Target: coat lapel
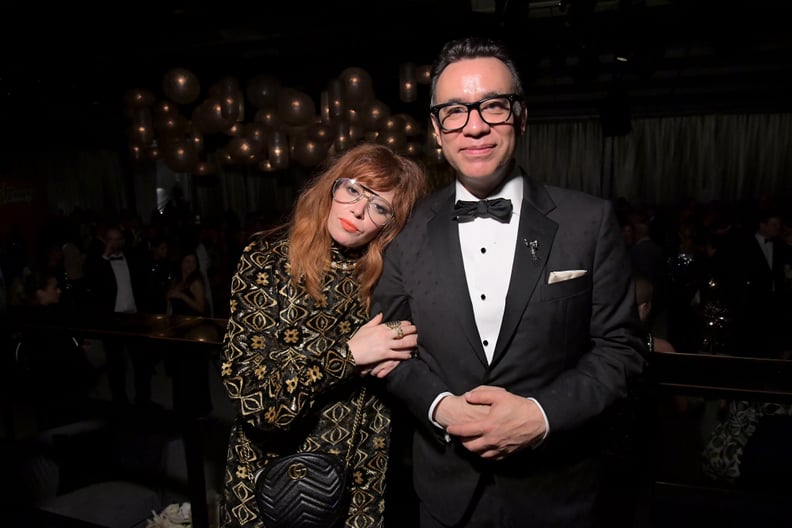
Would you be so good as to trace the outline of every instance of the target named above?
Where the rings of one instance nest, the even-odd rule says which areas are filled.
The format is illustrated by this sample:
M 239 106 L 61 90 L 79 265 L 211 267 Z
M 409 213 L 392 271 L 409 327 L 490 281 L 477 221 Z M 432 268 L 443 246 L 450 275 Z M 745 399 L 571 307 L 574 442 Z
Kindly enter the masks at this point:
M 457 313 L 456 321 L 459 325 L 461 333 L 469 343 L 483 365 L 487 364 L 486 357 L 478 333 L 473 310 L 469 296 L 458 232 L 458 224 L 453 220 L 454 186 L 452 185 L 449 190 L 437 203 L 435 209 L 435 216 L 428 222 L 428 238 L 431 250 L 434 254 L 433 262 L 438 268 L 443 271 L 440 275 L 448 313 Z
M 504 314 L 496 347 L 493 354 L 493 365 L 499 360 L 515 332 L 527 305 L 545 269 L 558 225 L 546 216 L 556 206 L 543 187 L 534 184 L 524 176 L 524 195 L 520 213 L 520 219 L 513 266 L 505 303 Z

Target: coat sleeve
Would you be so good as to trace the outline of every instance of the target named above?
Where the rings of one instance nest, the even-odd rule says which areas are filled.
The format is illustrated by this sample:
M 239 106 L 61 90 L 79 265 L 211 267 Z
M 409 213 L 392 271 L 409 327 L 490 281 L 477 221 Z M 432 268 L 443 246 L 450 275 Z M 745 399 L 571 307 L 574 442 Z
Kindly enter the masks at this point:
M 445 442 L 444 432 L 430 421 L 428 413 L 433 402 L 441 393 L 450 392 L 446 383 L 433 372 L 421 358 L 420 349 L 420 327 L 419 330 L 419 353 L 416 357 L 400 363 L 384 380 L 387 391 L 406 406 L 415 419 L 417 424 L 421 426 L 441 443 Z M 401 278 L 402 271 L 399 256 L 403 252 L 399 247 L 399 237 L 385 251 L 383 272 L 372 295 L 372 313 L 382 312 L 385 320 L 413 320 L 409 304 L 409 297 Z

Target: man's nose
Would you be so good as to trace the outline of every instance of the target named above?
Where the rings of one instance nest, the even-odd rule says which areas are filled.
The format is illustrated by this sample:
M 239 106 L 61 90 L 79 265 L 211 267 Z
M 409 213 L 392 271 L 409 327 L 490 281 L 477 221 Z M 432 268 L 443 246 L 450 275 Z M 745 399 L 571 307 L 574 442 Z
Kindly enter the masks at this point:
M 474 132 L 479 131 L 483 129 L 488 130 L 490 125 L 483 119 L 480 108 L 474 108 L 469 111 L 468 117 L 468 121 L 464 128 L 466 130 Z

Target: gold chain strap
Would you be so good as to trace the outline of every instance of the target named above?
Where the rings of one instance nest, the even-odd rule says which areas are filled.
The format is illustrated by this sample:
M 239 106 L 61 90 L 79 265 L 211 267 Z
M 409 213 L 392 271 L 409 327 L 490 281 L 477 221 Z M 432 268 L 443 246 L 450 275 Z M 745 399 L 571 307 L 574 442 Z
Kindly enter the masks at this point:
M 346 459 L 346 463 L 347 467 L 351 467 L 351 463 L 352 455 L 354 450 L 355 440 L 357 433 L 362 421 L 363 408 L 366 390 L 366 386 L 364 384 L 361 388 L 360 395 L 358 399 L 358 405 L 356 411 L 354 422 L 347 454 Z

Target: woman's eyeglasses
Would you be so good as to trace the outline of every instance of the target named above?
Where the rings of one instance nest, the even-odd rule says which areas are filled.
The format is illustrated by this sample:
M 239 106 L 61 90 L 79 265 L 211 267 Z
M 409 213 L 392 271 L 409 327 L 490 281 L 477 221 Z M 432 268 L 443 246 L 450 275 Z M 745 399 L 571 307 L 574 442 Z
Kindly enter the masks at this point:
M 340 178 L 334 182 L 332 190 L 332 195 L 335 202 L 347 204 L 357 202 L 363 198 L 367 200 L 367 208 L 368 214 L 373 223 L 379 227 L 384 227 L 394 218 L 395 214 L 393 207 L 388 201 L 378 195 L 370 189 L 352 179 L 344 178 Z

